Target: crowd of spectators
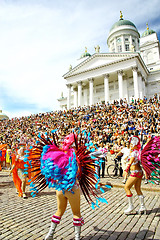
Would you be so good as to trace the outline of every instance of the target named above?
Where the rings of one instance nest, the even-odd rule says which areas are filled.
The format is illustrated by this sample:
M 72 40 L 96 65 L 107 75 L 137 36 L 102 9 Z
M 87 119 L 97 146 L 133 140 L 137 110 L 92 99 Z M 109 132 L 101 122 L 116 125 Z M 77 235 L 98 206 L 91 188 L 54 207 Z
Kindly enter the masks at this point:
M 142 145 L 144 145 L 149 136 L 160 134 L 160 100 L 155 93 L 154 98 L 147 99 L 145 96 L 144 99 L 133 100 L 128 104 L 126 100 L 114 101 L 113 103 L 103 104 L 98 104 L 91 106 L 85 106 L 63 111 L 55 111 L 37 114 L 25 117 L 11 119 L 9 120 L 4 120 L 0 121 L 0 144 L 7 144 L 13 150 L 20 142 L 25 141 L 29 145 L 35 143 L 38 133 L 48 133 L 48 136 L 51 136 L 51 130 L 57 129 L 58 138 L 62 138 L 70 132 L 74 130 L 74 132 L 79 133 L 84 130 L 91 133 L 90 137 L 94 143 L 99 147 L 100 145 L 116 152 L 118 151 L 120 147 L 125 145 L 132 134 L 138 134 L 142 142 Z

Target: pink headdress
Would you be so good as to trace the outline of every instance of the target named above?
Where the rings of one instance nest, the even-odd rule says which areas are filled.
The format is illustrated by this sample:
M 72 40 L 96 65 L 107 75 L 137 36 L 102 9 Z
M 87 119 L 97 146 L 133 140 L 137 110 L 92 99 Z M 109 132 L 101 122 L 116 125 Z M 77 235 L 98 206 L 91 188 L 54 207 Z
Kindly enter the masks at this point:
M 64 151 L 68 150 L 70 146 L 74 143 L 76 137 L 77 139 L 77 136 L 73 133 L 72 133 L 68 135 L 64 138 L 62 149 Z

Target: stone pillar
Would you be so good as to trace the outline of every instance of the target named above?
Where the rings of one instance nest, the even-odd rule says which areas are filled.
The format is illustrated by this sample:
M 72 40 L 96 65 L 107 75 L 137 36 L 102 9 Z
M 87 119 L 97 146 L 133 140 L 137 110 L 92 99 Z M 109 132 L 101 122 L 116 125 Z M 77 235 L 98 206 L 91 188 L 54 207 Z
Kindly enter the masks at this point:
M 77 106 L 77 99 L 78 101 L 77 97 L 78 99 L 78 94 L 77 89 L 72 90 L 74 91 L 74 108 L 77 108 L 78 104 Z
M 68 92 L 67 97 L 67 109 L 70 109 L 71 105 L 71 84 L 67 84 L 67 88 Z
M 108 101 L 109 103 L 110 98 L 109 97 L 109 74 L 105 74 L 107 75 L 104 75 L 104 89 L 105 99 L 105 103 L 106 105 Z
M 133 67 L 132 69 L 133 73 L 133 77 L 134 87 L 134 99 L 136 99 L 136 101 L 139 97 L 139 93 L 138 78 L 138 68 L 137 67 Z
M 139 94 L 139 98 L 142 99 L 143 99 L 144 95 L 143 93 L 143 89 L 142 76 L 141 72 L 138 72 L 138 80 Z
M 122 40 L 122 52 L 125 52 L 125 44 L 124 37 L 123 34 L 121 38 Z
M 82 102 L 82 81 L 77 82 L 78 84 L 78 107 L 81 106 Z
M 123 90 L 124 88 L 123 92 L 124 96 L 123 98 L 126 98 L 127 102 L 129 102 L 128 87 L 128 83 L 127 79 L 124 79 L 123 82 Z
M 136 40 L 136 51 L 139 51 L 139 45 L 137 37 Z
M 145 79 L 146 78 L 142 77 L 143 89 L 143 93 L 146 98 L 146 84 Z
M 129 39 L 129 48 L 131 52 L 132 50 L 132 36 L 130 36 Z
M 88 101 L 89 103 L 88 98 L 88 88 L 84 88 L 83 91 L 83 105 L 88 106 L 89 105 Z
M 117 52 L 117 44 L 116 39 L 115 37 L 114 42 L 115 52 Z
M 87 80 L 89 80 L 89 104 L 90 106 L 93 105 L 93 98 L 94 100 L 93 91 L 93 82 L 94 82 L 93 78 Z
M 123 83 L 123 71 L 121 70 L 116 73 L 118 73 L 118 77 L 119 91 L 119 100 L 124 98 L 123 91 L 123 86 L 124 88 Z

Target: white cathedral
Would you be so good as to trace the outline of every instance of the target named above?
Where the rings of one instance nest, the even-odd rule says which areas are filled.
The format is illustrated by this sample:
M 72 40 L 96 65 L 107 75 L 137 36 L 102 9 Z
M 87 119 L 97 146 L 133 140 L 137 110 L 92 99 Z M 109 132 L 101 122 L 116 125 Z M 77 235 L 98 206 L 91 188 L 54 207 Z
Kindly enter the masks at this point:
M 114 24 L 110 30 L 107 42 L 109 50 L 109 53 L 100 53 L 100 46 L 95 47 L 95 53 L 91 56 L 86 49 L 84 54 L 82 54 L 80 63 L 72 69 L 71 65 L 68 72 L 63 76 L 67 83 L 68 94 L 66 98 L 62 96 L 58 99 L 61 110 L 75 108 L 79 106 L 83 106 L 92 105 L 98 103 L 103 103 L 112 102 L 115 100 L 126 99 L 127 101 L 131 101 L 131 99 L 141 99 L 145 96 L 148 98 L 153 97 L 154 93 L 160 94 L 160 47 L 156 32 L 152 30 L 147 26 L 147 30 L 143 33 L 141 37 L 135 25 L 131 21 L 123 19 L 122 11 L 121 13 L 119 21 Z

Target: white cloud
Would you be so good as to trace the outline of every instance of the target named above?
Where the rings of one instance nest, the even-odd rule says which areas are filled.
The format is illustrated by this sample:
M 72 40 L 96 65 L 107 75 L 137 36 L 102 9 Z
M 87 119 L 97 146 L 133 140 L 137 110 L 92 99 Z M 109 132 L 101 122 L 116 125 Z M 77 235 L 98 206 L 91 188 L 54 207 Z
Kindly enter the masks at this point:
M 151 29 L 159 31 L 159 22 L 157 23 L 159 16 L 160 9 L 158 0 L 148 1 L 126 1 L 121 2 L 117 1 L 95 0 L 67 1 L 63 0 L 58 2 L 49 0 L 39 1 L 0 1 L 0 27 L 1 31 L 0 44 L 0 81 L 11 96 L 15 98 L 21 99 L 27 103 L 37 105 L 37 111 L 41 111 L 45 108 L 52 110 L 58 108 L 57 98 L 60 97 L 62 91 L 65 91 L 65 80 L 61 77 L 67 71 L 70 64 L 74 65 L 76 59 L 78 59 L 83 52 L 86 45 L 89 53 L 94 54 L 94 46 L 98 43 L 101 47 L 101 52 L 107 52 L 108 50 L 106 43 L 108 34 L 111 27 L 115 22 L 119 20 L 119 11 L 122 10 L 125 19 L 131 20 L 137 27 L 141 34 L 146 28 L 146 22 L 148 22 Z M 6 104 L 3 112 L 8 112 L 9 116 L 13 115 Z M 31 113 L 32 109 L 28 109 L 24 112 Z M 23 109 L 21 113 L 24 114 Z

